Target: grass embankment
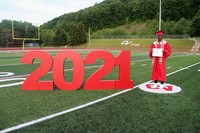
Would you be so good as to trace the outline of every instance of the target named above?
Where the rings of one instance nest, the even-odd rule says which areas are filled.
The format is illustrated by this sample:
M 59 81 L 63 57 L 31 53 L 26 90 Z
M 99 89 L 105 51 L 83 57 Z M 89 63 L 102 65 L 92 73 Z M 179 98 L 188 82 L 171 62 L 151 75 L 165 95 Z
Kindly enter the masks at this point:
M 86 47 L 89 48 L 95 48 L 116 49 L 124 49 L 144 51 L 148 51 L 150 46 L 155 40 L 156 39 L 91 39 L 90 44 L 90 46 L 88 43 Z M 173 51 L 180 52 L 190 52 L 192 47 L 194 44 L 194 42 L 188 39 L 167 39 L 167 38 L 163 40 L 165 40 L 169 42 Z M 123 41 L 128 41 L 128 44 L 126 45 L 122 44 Z

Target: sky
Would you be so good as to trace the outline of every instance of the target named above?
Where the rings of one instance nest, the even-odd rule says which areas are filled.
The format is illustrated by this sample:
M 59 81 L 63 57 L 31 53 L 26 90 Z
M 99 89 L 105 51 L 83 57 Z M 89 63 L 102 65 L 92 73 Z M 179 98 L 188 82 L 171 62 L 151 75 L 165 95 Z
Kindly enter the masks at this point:
M 51 20 L 56 17 L 57 17 L 66 13 L 75 12 L 88 7 L 92 6 L 96 3 L 99 3 L 105 0 L 1 0 L 0 3 L 0 22 L 4 19 L 14 20 L 21 21 L 26 21 L 31 23 L 35 25 L 40 25 Z

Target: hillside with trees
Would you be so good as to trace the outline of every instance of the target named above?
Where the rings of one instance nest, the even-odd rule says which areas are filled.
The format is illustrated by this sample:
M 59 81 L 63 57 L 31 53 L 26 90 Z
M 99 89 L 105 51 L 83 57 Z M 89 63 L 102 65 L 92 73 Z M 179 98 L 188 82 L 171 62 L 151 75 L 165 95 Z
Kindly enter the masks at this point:
M 52 45 L 56 46 L 65 45 L 78 45 L 86 42 L 88 29 L 90 29 L 92 35 L 102 36 L 117 35 L 152 35 L 158 28 L 159 4 L 159 0 L 104 0 L 104 1 L 91 7 L 74 12 L 61 15 L 46 23 L 41 26 L 41 42 L 44 45 Z M 181 35 L 186 34 L 190 35 L 191 37 L 196 36 L 200 36 L 200 0 L 162 0 L 162 29 L 166 31 L 167 34 Z M 2 27 L 2 21 L 0 24 L 0 32 Z

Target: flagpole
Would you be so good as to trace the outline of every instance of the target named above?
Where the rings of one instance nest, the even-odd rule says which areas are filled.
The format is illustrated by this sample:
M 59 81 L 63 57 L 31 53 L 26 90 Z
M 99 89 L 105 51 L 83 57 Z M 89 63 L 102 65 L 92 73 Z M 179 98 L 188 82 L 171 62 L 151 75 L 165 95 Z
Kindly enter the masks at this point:
M 161 30 L 161 4 L 162 4 L 161 0 L 160 1 L 160 5 L 159 18 L 159 30 Z

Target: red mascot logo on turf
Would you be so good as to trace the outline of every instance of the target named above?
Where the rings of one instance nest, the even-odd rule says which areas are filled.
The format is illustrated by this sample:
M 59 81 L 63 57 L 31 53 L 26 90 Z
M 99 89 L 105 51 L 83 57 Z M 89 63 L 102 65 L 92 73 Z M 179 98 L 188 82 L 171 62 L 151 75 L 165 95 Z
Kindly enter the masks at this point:
M 165 86 L 163 89 L 167 91 L 172 91 L 173 86 Z M 152 88 L 153 85 L 151 84 L 146 84 L 146 87 L 149 89 L 160 89 L 158 88 Z

